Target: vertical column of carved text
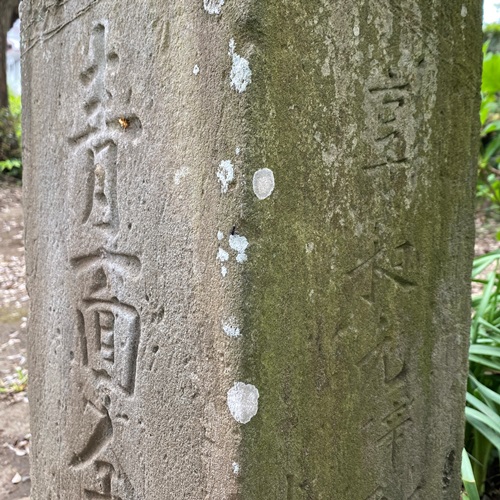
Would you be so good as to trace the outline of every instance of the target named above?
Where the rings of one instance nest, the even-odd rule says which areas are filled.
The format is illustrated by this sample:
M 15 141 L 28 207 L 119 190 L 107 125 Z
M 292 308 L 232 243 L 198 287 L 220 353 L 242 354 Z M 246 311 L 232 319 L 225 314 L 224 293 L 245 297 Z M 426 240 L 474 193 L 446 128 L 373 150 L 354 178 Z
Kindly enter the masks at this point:
M 367 389 L 364 404 L 371 416 L 363 425 L 362 431 L 376 458 L 377 463 L 386 464 L 387 472 L 386 479 L 380 478 L 378 485 L 365 500 L 397 499 L 417 499 L 420 491 L 419 479 L 413 484 L 407 484 L 404 479 L 409 474 L 404 468 L 408 465 L 403 458 L 408 436 L 415 432 L 413 413 L 414 399 L 411 392 L 411 374 L 403 339 L 411 327 L 403 315 L 396 314 L 396 304 L 409 302 L 404 297 L 415 297 L 418 287 L 418 250 L 405 230 L 395 230 L 392 223 L 403 224 L 402 219 L 392 220 L 390 210 L 378 208 L 373 213 L 384 214 L 384 220 L 375 221 L 374 249 L 362 263 L 350 271 L 349 275 L 368 284 L 366 292 L 359 297 L 370 308 L 374 321 L 368 328 L 372 337 L 370 350 L 361 354 L 357 361 L 361 374 L 368 374 L 364 384 Z M 411 169 L 414 152 L 413 138 L 407 132 L 411 118 L 408 107 L 416 91 L 413 66 L 410 71 L 402 69 L 388 69 L 386 73 L 368 82 L 366 96 L 368 148 L 371 157 L 360 166 L 370 177 L 373 186 L 384 186 L 384 191 L 400 195 L 389 185 L 401 183 L 407 169 Z M 383 235 L 377 228 L 385 227 Z
M 75 157 L 82 159 L 75 174 L 75 199 L 82 204 L 75 207 L 77 231 L 80 244 L 71 257 L 71 264 L 76 274 L 79 290 L 75 305 L 78 350 L 75 357 L 81 377 L 84 381 L 84 428 L 69 465 L 82 474 L 82 498 L 126 500 L 135 498 L 134 491 L 125 471 L 121 467 L 115 444 L 117 426 L 127 425 L 128 417 L 121 410 L 125 398 L 132 398 L 135 390 L 136 367 L 140 332 L 140 318 L 137 307 L 118 298 L 129 295 L 131 283 L 141 278 L 141 262 L 137 256 L 115 251 L 119 244 L 120 221 L 117 195 L 119 144 L 130 123 L 127 119 L 113 116 L 112 95 L 108 88 L 109 75 L 115 71 L 119 56 L 107 48 L 108 27 L 101 22 L 92 29 L 89 48 L 89 63 L 80 76 L 85 88 L 84 110 L 86 117 L 85 126 L 71 135 L 70 142 L 75 148 Z

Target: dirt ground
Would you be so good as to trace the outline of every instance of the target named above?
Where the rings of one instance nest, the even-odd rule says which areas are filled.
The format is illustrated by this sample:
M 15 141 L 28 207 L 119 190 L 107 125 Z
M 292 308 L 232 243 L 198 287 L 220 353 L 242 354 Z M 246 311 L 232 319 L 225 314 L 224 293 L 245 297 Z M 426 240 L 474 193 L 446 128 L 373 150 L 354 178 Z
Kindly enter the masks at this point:
M 28 500 L 30 491 L 29 466 L 29 418 L 28 401 L 25 389 L 26 375 L 26 322 L 28 299 L 24 283 L 24 249 L 22 241 L 23 224 L 20 186 L 12 183 L 0 183 L 0 500 Z
M 26 325 L 28 298 L 24 282 L 24 270 L 23 223 L 21 197 L 21 188 L 17 183 L 0 181 L 0 500 L 29 500 L 30 485 L 29 470 L 29 408 L 25 386 L 27 374 L 26 359 L 27 336 Z M 500 244 L 496 239 L 496 233 L 500 228 L 500 224 L 479 214 L 476 218 L 476 256 L 500 248 Z

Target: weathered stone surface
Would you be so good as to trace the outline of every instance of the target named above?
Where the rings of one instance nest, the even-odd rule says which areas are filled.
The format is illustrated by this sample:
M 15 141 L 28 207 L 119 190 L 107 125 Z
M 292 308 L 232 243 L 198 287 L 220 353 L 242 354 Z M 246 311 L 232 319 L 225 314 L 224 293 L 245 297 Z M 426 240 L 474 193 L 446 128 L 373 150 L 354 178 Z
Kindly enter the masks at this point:
M 472 211 L 480 65 L 481 2 L 406 0 L 388 3 L 376 1 L 216 0 L 122 3 L 105 0 L 62 2 L 35 0 L 22 2 L 27 271 L 30 296 L 30 393 L 33 439 L 33 498 L 208 499 L 456 499 L 458 495 L 468 329 L 468 280 L 473 240 Z

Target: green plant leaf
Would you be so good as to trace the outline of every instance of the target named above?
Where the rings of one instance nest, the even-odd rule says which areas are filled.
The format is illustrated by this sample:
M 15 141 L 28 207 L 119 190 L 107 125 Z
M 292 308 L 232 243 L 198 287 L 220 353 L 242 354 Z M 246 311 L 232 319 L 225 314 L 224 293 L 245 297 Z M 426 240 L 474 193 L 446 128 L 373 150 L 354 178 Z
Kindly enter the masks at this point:
M 496 362 L 493 361 L 488 358 L 486 358 L 469 354 L 469 361 L 474 362 L 500 372 L 500 363 Z
M 496 121 L 491 122 L 485 126 L 482 132 L 482 135 L 485 135 L 492 132 L 500 130 L 500 120 L 496 120 Z
M 470 393 L 466 393 L 466 399 L 469 404 L 474 407 L 483 414 L 483 417 L 475 417 L 482 419 L 480 420 L 498 433 L 498 437 L 500 441 L 500 417 L 496 411 L 481 401 L 476 397 Z
M 494 325 L 490 322 L 486 320 L 483 318 L 479 318 L 479 323 L 484 326 L 485 326 L 487 330 L 490 330 L 496 333 L 499 333 L 500 335 L 500 328 Z
M 476 345 L 471 345 L 469 351 L 471 354 L 475 354 L 479 355 L 490 356 L 500 358 L 500 347 L 496 347 L 487 345 L 480 345 L 474 344 Z
M 461 472 L 464 488 L 466 492 L 467 497 L 471 500 L 480 500 L 479 494 L 475 480 L 472 468 L 468 454 L 464 448 L 462 451 L 462 457 Z
M 474 278 L 481 273 L 489 266 L 496 261 L 500 261 L 500 252 L 498 249 L 497 251 L 491 252 L 484 255 L 476 258 L 474 261 L 472 273 L 472 278 Z M 477 280 L 485 283 L 487 281 L 482 280 Z
M 500 449 L 500 437 L 499 433 L 494 430 L 491 426 L 491 420 L 485 415 L 481 412 L 470 407 L 466 407 L 465 412 L 467 421 L 498 449 Z
M 474 385 L 476 386 L 478 390 L 484 398 L 489 400 L 495 403 L 500 405 L 500 394 L 494 391 L 487 387 L 474 377 L 474 375 L 470 374 L 469 377 Z
M 488 278 L 488 282 L 485 287 L 483 291 L 483 295 L 481 301 L 472 321 L 471 330 L 471 344 L 474 344 L 477 338 L 479 326 L 479 319 L 485 315 L 485 312 L 488 307 L 495 283 L 496 273 L 490 273 Z
M 487 163 L 497 152 L 500 148 L 500 135 L 498 135 L 492 139 L 488 144 L 482 156 L 482 160 L 487 164 Z
M 488 117 L 495 109 L 497 105 L 493 96 L 487 94 L 483 94 L 480 107 L 480 119 L 482 127 L 486 122 Z M 488 133 L 483 130 L 481 132 L 481 136 L 484 136 Z
M 490 52 L 485 55 L 483 62 L 482 83 L 482 92 L 486 93 L 493 94 L 500 91 L 500 53 L 492 53 Z

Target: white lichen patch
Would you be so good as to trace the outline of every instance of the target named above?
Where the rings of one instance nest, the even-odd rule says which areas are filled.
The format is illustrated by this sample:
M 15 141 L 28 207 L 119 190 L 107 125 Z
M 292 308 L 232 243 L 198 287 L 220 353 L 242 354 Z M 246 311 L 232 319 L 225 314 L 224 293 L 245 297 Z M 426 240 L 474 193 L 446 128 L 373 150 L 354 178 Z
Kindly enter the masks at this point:
M 240 335 L 240 329 L 237 325 L 237 320 L 233 317 L 227 319 L 227 321 L 223 322 L 222 327 L 224 333 L 230 337 L 239 337 Z
M 217 255 L 217 260 L 218 260 L 222 263 L 227 261 L 229 260 L 229 256 L 228 252 L 223 249 L 224 248 L 219 247 Z
M 232 162 L 229 160 L 223 160 L 220 164 L 216 175 L 218 179 L 221 184 L 221 191 L 223 194 L 227 193 L 229 186 L 234 179 L 234 168 Z
M 256 414 L 258 410 L 258 406 L 259 392 L 255 386 L 251 384 L 246 384 L 242 382 L 236 382 L 232 388 L 227 393 L 227 402 L 230 413 L 237 422 L 244 424 L 248 423 Z
M 193 69 L 193 73 L 195 76 L 199 74 L 200 70 L 199 66 L 197 65 L 195 65 Z
M 219 246 L 216 258 L 221 264 L 221 273 L 222 277 L 226 277 L 226 276 L 228 272 L 227 267 L 223 264 L 229 260 L 229 253 L 221 247 Z M 224 234 L 219 230 L 217 234 L 217 240 L 222 241 L 224 237 Z
M 242 263 L 247 260 L 246 249 L 248 246 L 248 241 L 246 237 L 238 235 L 229 235 L 229 246 L 237 252 L 236 261 Z
M 224 5 L 224 0 L 203 0 L 204 8 L 209 14 L 218 15 L 220 14 L 222 6 Z
M 270 196 L 274 190 L 275 184 L 274 175 L 272 171 L 268 168 L 258 169 L 254 174 L 253 179 L 253 188 L 254 192 L 258 199 L 262 200 Z
M 176 171 L 174 175 L 174 183 L 175 185 L 179 185 L 182 179 L 186 177 L 189 173 L 189 171 L 188 167 L 184 166 L 183 166 Z
M 232 66 L 230 74 L 230 86 L 240 93 L 245 91 L 247 87 L 251 82 L 251 77 L 252 73 L 249 64 L 248 60 L 242 57 L 235 52 L 235 42 L 232 38 L 229 43 L 229 54 L 232 58 Z
M 238 475 L 240 471 L 240 467 L 238 463 L 237 462 L 233 462 L 232 465 L 233 473 L 236 475 Z
M 466 6 L 464 5 L 462 5 L 461 12 L 461 16 L 465 18 L 467 16 L 468 12 L 468 10 Z

